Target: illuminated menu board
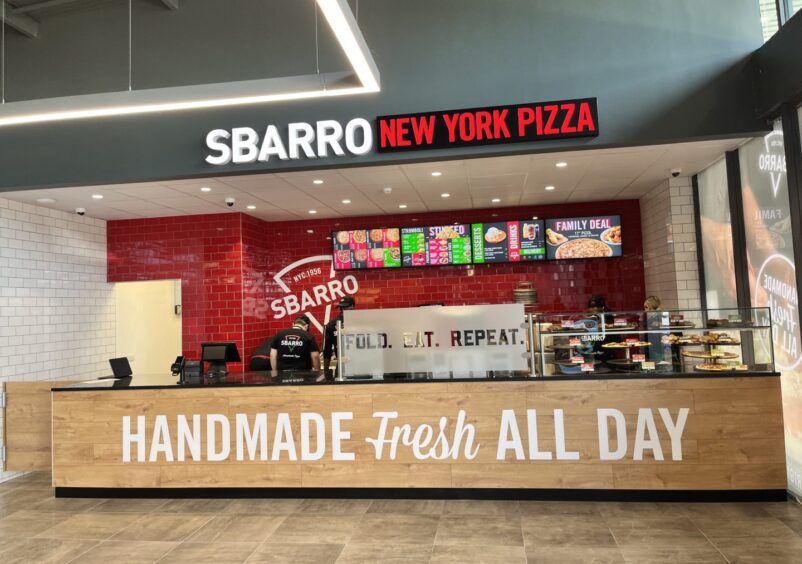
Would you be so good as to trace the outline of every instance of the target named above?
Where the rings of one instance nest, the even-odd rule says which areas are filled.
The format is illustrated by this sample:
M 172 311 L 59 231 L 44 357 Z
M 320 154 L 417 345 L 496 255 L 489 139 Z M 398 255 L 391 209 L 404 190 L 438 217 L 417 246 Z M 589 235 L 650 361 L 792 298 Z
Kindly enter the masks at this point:
M 334 270 L 363 269 L 392 268 L 401 267 L 400 233 L 398 228 L 340 231 L 332 233 L 333 250 Z
M 621 220 L 620 215 L 612 216 L 598 216 L 571 218 L 547 219 L 545 223 L 545 234 L 547 253 L 547 258 L 560 260 L 571 259 L 615 257 L 622 255 L 622 243 Z
M 470 264 L 472 260 L 470 226 L 466 224 L 458 225 L 401 228 L 401 247 L 403 266 L 455 265 Z
M 499 222 L 487 223 L 473 223 L 472 228 L 473 262 L 477 264 L 544 260 L 545 256 L 544 224 L 542 220 Z

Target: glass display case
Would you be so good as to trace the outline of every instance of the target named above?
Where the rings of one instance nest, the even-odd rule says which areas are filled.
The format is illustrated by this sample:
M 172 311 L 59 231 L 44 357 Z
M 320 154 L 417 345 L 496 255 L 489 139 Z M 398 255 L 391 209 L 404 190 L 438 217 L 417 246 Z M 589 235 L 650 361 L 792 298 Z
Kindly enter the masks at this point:
M 711 310 L 633 311 L 594 313 L 541 313 L 534 316 L 534 356 L 538 376 L 610 374 L 618 373 L 631 374 L 656 373 L 667 374 L 765 372 L 775 372 L 770 312 L 769 308 L 738 308 Z

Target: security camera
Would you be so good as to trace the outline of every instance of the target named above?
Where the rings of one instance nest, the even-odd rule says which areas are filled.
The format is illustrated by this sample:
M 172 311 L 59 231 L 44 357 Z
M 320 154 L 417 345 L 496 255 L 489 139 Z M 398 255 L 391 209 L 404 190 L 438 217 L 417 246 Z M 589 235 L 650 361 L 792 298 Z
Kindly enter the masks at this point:
M 79 215 L 80 216 L 84 216 L 86 212 L 86 208 L 80 207 L 79 207 L 75 209 L 75 213 Z
M 235 203 L 235 198 L 231 197 L 227 197 L 225 200 L 226 205 L 229 207 L 233 207 Z
M 682 173 L 682 169 L 680 168 L 675 168 L 671 170 L 671 176 L 674 178 L 678 177 Z

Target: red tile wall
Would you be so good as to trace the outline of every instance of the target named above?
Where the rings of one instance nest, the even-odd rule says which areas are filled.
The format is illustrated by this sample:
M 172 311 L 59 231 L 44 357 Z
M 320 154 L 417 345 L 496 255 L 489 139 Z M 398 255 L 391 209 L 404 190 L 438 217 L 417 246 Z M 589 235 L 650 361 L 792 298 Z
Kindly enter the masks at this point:
M 240 214 L 215 214 L 200 216 L 189 216 L 113 221 L 107 223 L 108 282 L 117 282 L 143 280 L 180 279 L 182 283 L 182 333 L 184 354 L 189 359 L 198 359 L 200 355 L 200 343 L 204 341 L 235 341 L 242 355 L 243 348 L 242 287 L 242 234 Z M 237 370 L 241 365 L 234 364 L 230 367 Z
M 620 201 L 493 209 L 269 223 L 244 215 L 234 214 L 108 222 L 109 281 L 181 278 L 184 291 L 184 346 L 187 357 L 197 358 L 200 341 L 220 339 L 233 340 L 247 356 L 266 338 L 289 325 L 296 314 L 277 319 L 270 303 L 286 295 L 273 276 L 298 259 L 331 254 L 330 232 L 340 229 L 424 225 L 479 221 L 592 215 L 597 214 L 621 214 L 624 233 L 624 256 L 620 258 L 513 264 L 413 268 L 376 271 L 347 271 L 334 274 L 339 281 L 351 274 L 358 283 L 357 303 L 359 308 L 413 307 L 425 302 L 449 305 L 511 303 L 514 287 L 520 281 L 532 282 L 539 292 L 539 310 L 564 311 L 584 309 L 590 294 L 604 294 L 611 309 L 640 309 L 645 298 L 639 202 L 635 200 Z M 293 295 L 330 281 L 330 263 L 314 262 L 283 276 Z M 309 309 L 317 321 L 324 322 L 325 306 Z M 307 275 L 310 269 L 319 268 L 320 272 Z M 331 318 L 337 314 L 336 308 L 331 307 Z M 307 276 L 293 281 L 294 274 Z

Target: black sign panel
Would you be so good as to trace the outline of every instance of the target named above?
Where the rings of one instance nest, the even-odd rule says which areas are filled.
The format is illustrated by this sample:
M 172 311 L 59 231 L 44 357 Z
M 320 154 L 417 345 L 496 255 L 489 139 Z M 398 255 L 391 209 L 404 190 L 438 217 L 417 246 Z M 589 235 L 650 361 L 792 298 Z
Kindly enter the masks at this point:
M 596 97 L 561 101 L 539 102 L 523 104 L 376 117 L 376 129 L 378 140 L 377 151 L 381 153 L 522 142 L 581 137 L 594 137 L 598 135 L 598 117 Z

